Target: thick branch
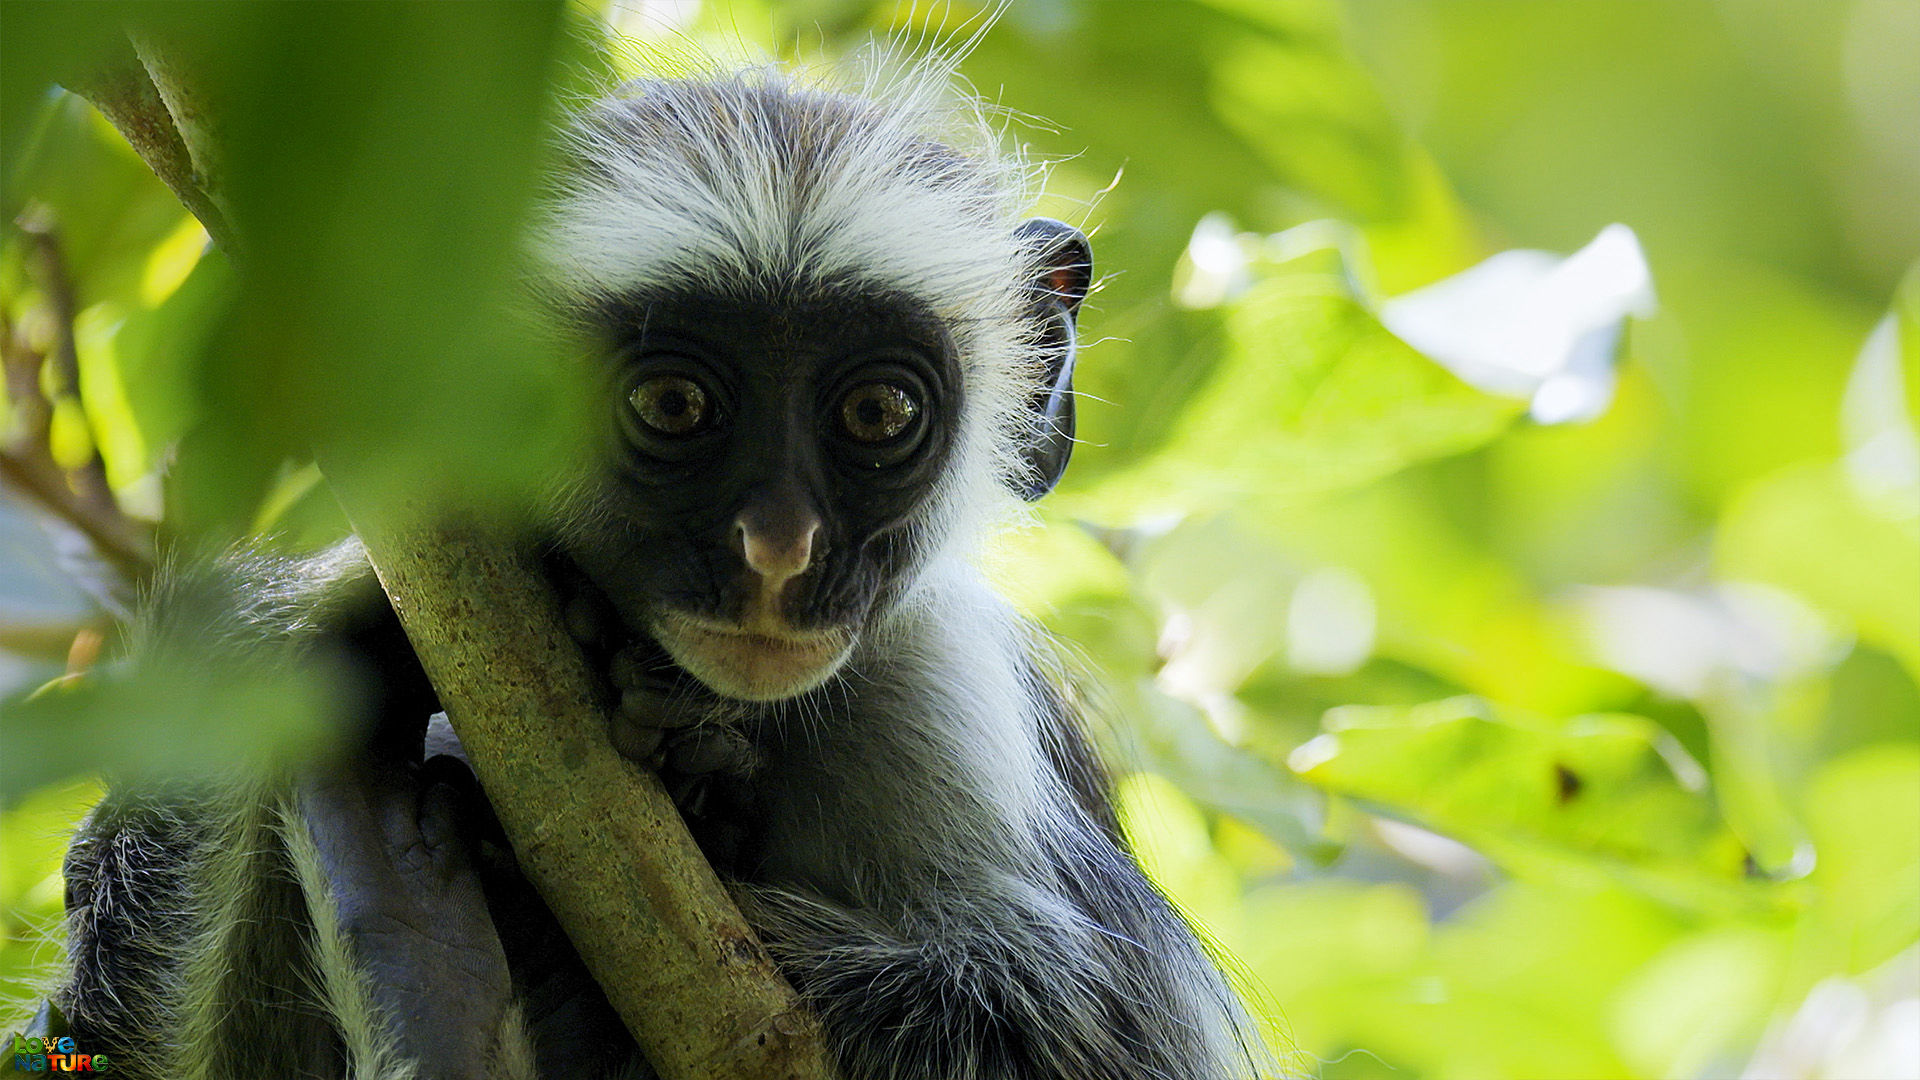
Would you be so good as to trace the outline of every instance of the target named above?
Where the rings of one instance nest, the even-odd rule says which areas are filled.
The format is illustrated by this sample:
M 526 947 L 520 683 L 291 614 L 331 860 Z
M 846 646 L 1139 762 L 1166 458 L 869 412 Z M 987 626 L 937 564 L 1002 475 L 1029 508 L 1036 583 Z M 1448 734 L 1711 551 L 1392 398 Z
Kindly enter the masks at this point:
M 657 1070 L 671 1079 L 797 1080 L 832 1076 L 817 1024 L 779 973 L 703 857 L 659 780 L 618 756 L 606 736 L 606 718 L 586 692 L 591 677 L 578 650 L 560 629 L 560 612 L 544 582 L 505 542 L 469 532 L 445 530 L 401 537 L 365 537 L 377 570 L 527 875 L 556 916 Z

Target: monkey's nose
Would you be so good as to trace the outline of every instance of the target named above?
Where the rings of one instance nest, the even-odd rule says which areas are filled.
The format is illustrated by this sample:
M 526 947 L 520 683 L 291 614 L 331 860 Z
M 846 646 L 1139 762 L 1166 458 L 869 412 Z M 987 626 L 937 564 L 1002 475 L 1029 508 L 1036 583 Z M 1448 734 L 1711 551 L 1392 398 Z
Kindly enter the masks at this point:
M 817 516 L 808 512 L 780 516 L 787 520 L 770 520 L 765 516 L 748 512 L 736 520 L 735 535 L 745 562 L 760 577 L 767 588 L 776 589 L 788 580 L 805 572 L 811 564 L 820 523 Z

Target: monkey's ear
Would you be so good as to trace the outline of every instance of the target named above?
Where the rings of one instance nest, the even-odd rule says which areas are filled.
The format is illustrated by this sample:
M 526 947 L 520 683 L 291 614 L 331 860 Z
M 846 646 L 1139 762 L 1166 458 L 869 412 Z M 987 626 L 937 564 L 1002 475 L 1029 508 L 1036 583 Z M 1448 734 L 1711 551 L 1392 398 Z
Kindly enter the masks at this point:
M 1044 381 L 1029 401 L 1030 427 L 1022 453 L 1028 467 L 1021 495 L 1030 502 L 1051 491 L 1065 471 L 1074 441 L 1075 419 L 1072 379 L 1076 355 L 1076 313 L 1092 282 L 1092 255 L 1087 239 L 1079 230 L 1053 219 L 1037 218 L 1023 223 L 1014 234 L 1025 250 L 1032 273 L 1028 283 L 1030 331 L 1044 369 Z

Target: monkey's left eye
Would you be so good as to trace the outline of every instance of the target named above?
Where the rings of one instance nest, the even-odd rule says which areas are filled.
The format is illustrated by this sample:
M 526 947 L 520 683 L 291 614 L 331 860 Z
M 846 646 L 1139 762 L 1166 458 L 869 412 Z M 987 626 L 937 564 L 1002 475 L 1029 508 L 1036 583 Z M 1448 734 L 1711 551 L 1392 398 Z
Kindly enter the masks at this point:
M 897 385 L 885 382 L 868 382 L 855 387 L 843 398 L 840 410 L 841 425 L 847 435 L 859 442 L 873 444 L 894 440 L 910 429 L 920 412 L 920 405 L 908 391 Z
M 657 433 L 669 436 L 686 436 L 699 433 L 711 424 L 713 411 L 706 391 L 691 379 L 677 375 L 658 375 L 645 380 L 630 394 L 629 401 L 645 425 Z

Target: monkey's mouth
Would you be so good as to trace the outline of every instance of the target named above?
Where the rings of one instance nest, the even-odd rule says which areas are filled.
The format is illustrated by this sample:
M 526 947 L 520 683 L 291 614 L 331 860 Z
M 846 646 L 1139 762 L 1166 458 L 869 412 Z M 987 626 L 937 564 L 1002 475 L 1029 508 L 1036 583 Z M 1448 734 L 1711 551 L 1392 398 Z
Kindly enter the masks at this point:
M 775 701 L 796 696 L 822 685 L 840 669 L 853 649 L 854 633 L 844 627 L 819 631 L 796 631 L 756 625 L 751 629 L 666 611 L 652 621 L 651 633 L 678 665 L 721 696 L 751 701 Z

